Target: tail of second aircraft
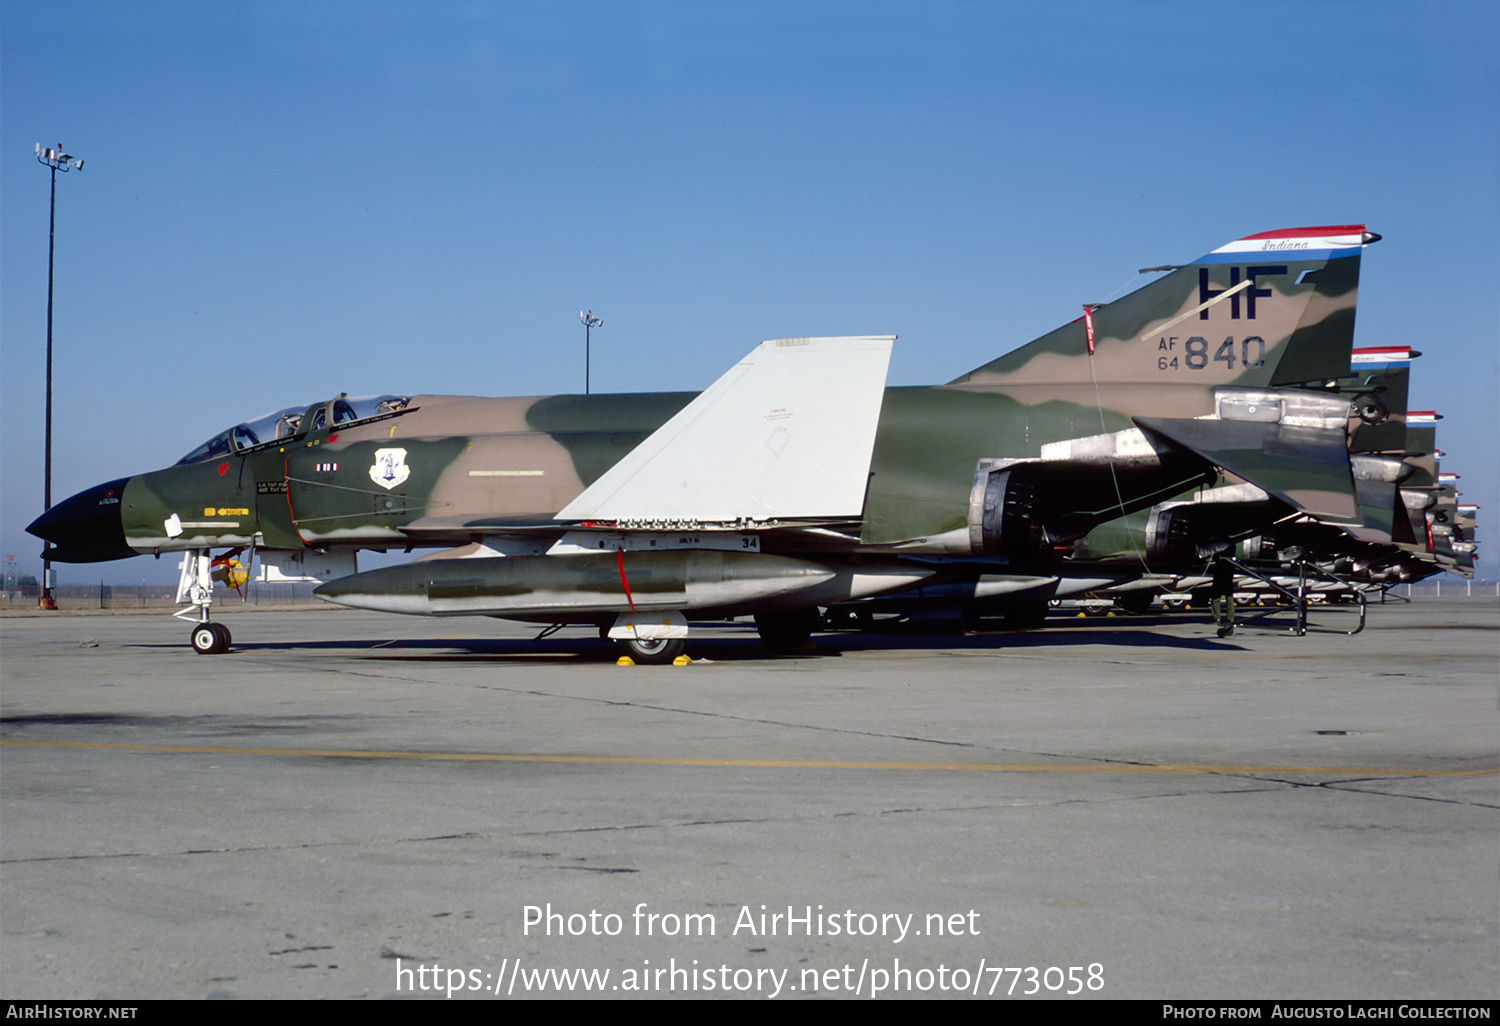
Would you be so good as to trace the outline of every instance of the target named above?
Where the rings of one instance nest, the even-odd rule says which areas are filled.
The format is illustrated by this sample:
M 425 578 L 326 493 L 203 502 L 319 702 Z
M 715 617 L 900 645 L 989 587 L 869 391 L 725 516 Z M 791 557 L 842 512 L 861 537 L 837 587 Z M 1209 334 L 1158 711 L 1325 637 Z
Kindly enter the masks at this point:
M 1363 247 L 1381 238 L 1358 224 L 1290 229 L 1249 236 L 1220 247 L 1191 264 L 1148 269 L 1142 273 L 1164 272 L 1162 277 L 1111 303 L 1085 304 L 1083 316 L 950 383 L 961 386 L 1080 383 L 1086 381 L 1260 388 L 1322 381 L 1349 373 L 1360 262 Z

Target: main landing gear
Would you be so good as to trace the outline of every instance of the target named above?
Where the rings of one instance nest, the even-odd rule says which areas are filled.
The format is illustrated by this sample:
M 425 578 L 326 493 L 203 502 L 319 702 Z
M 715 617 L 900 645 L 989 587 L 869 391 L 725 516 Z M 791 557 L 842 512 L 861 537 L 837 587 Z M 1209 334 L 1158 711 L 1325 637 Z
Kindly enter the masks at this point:
M 754 621 L 763 644 L 768 651 L 778 654 L 789 654 L 802 650 L 814 632 L 820 629 L 822 624 L 821 615 L 816 606 L 802 609 L 763 613 L 755 616 Z
M 643 665 L 668 665 L 684 655 L 689 628 L 685 617 L 679 610 L 638 615 L 633 612 L 618 615 L 613 625 L 600 625 L 600 638 L 615 641 L 632 663 Z
M 1050 609 L 1050 602 L 1045 599 L 1014 602 L 1003 609 L 1003 617 L 1008 628 L 1015 630 L 1032 630 L 1044 628 Z
M 632 662 L 639 665 L 664 665 L 673 663 L 685 654 L 688 625 L 683 613 L 674 611 L 644 615 L 621 614 L 612 625 L 600 625 L 600 637 L 617 643 Z M 789 654 L 802 651 L 813 633 L 821 628 L 822 620 L 818 607 L 762 613 L 755 616 L 755 623 L 765 650 L 777 654 Z
M 680 638 L 618 638 L 620 645 L 633 662 L 642 665 L 668 665 L 685 653 L 686 641 Z

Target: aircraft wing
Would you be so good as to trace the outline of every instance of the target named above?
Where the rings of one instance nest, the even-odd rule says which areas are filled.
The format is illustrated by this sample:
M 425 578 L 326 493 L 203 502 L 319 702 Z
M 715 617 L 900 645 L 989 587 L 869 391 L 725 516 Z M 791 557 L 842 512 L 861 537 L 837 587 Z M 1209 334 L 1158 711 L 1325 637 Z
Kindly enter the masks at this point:
M 811 518 L 856 518 L 861 514 L 894 336 L 784 339 L 764 342 L 557 513 L 560 521 L 602 521 L 644 525 L 654 522 L 730 523 Z

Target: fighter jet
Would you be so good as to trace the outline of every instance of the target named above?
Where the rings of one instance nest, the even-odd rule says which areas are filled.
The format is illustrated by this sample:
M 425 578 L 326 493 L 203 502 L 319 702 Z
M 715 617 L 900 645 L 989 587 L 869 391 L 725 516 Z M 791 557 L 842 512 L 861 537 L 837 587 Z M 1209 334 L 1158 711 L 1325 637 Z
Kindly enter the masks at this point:
M 1084 316 L 943 386 L 885 387 L 892 337 L 777 340 L 760 345 L 705 392 L 503 399 L 399 394 L 294 407 L 230 428 L 194 449 L 173 467 L 96 486 L 52 508 L 27 529 L 53 543 L 52 560 L 81 562 L 184 551 L 180 596 L 199 653 L 227 650 L 229 632 L 209 618 L 214 572 L 249 552 L 264 579 L 322 579 L 319 596 L 345 605 L 427 615 L 488 615 L 554 624 L 595 623 L 639 661 L 666 662 L 681 654 L 689 620 L 753 615 L 768 646 L 794 649 L 817 627 L 819 607 L 943 585 L 1007 599 L 1024 611 L 1057 595 L 1139 578 L 1142 568 L 1068 570 L 1059 554 L 1100 526 L 1230 473 L 1291 509 L 1326 522 L 1358 524 L 1361 510 L 1346 435 L 1351 399 L 1326 386 L 1349 372 L 1361 251 L 1380 237 L 1353 224 L 1269 232 L 1233 241 L 1190 264 L 1152 268 L 1155 280 L 1113 302 L 1081 304 Z M 444 549 L 410 564 L 355 574 L 357 550 Z

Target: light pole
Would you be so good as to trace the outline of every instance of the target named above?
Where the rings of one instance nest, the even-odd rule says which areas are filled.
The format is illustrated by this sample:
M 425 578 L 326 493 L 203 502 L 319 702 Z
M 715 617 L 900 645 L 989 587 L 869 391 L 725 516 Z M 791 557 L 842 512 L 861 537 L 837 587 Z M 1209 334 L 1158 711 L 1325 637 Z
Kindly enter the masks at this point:
M 59 171 L 81 170 L 84 162 L 64 152 L 60 144 L 55 148 L 44 148 L 39 142 L 36 146 L 36 159 L 51 170 L 51 188 L 49 226 L 49 255 L 47 317 L 44 480 L 44 512 L 51 508 L 52 411 L 53 321 L 53 274 L 55 239 L 55 212 L 56 176 Z M 45 609 L 56 609 L 49 558 L 51 542 L 44 542 L 43 573 L 38 607 Z
M 602 326 L 604 320 L 593 316 L 591 310 L 586 312 L 580 312 L 579 316 L 586 329 L 586 395 L 590 394 L 589 378 L 590 348 L 590 337 L 591 327 Z

